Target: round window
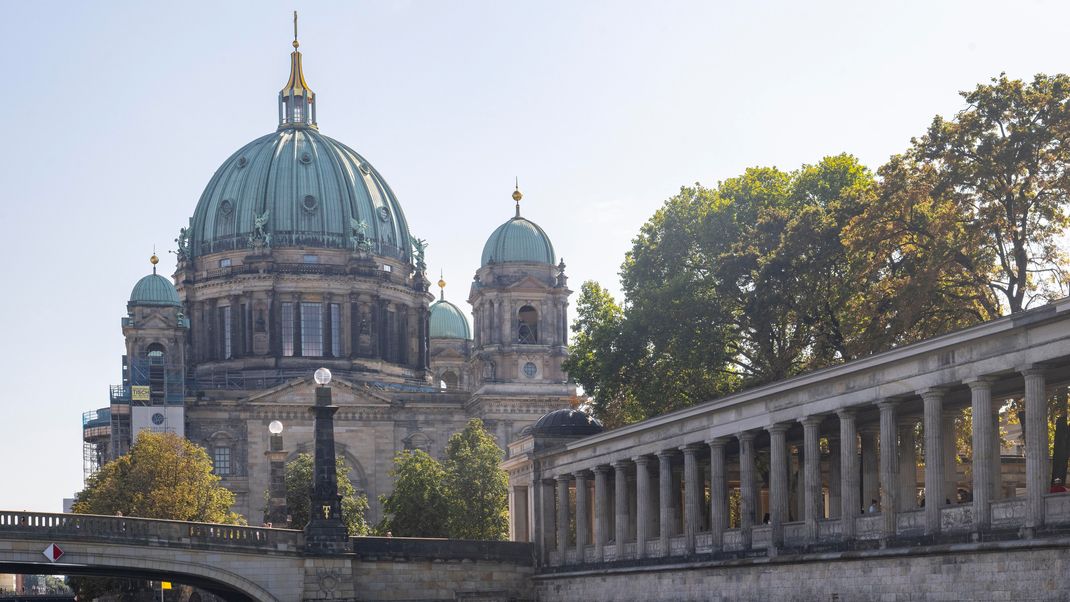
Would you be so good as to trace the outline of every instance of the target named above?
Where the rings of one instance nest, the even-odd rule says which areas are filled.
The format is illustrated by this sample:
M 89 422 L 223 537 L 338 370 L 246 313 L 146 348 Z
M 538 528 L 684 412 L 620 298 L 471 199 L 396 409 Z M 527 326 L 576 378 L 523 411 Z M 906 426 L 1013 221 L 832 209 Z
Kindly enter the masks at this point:
M 317 206 L 316 198 L 312 195 L 306 195 L 302 201 L 302 205 L 305 210 L 310 212 L 315 210 Z
M 388 221 L 390 217 L 390 211 L 385 207 L 379 207 L 378 210 L 379 219 L 384 222 Z
M 524 365 L 523 370 L 524 374 L 529 378 L 534 378 L 537 373 L 537 367 L 533 362 L 528 362 Z
M 219 209 L 224 216 L 228 216 L 232 213 L 233 209 L 233 205 L 230 200 L 224 199 L 221 203 Z
M 243 168 L 247 165 L 248 161 L 246 157 L 242 156 L 238 158 L 237 164 L 239 168 Z
M 300 158 L 300 162 L 304 164 L 310 164 L 312 160 L 312 156 L 309 153 L 305 152 L 301 154 Z

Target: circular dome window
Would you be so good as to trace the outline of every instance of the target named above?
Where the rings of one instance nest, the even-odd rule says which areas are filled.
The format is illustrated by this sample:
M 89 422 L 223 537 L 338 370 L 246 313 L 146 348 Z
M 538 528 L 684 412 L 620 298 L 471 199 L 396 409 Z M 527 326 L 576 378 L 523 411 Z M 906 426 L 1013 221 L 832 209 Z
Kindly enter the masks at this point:
M 307 211 L 311 212 L 315 210 L 317 206 L 316 198 L 312 195 L 306 195 L 303 199 L 302 203 L 302 207 Z
M 225 198 L 221 203 L 219 209 L 222 215 L 227 216 L 231 214 L 233 210 L 233 205 L 231 201 Z
M 247 165 L 248 161 L 246 157 L 243 156 L 238 158 L 237 164 L 239 168 L 243 168 Z
M 370 174 L 371 170 L 367 163 L 362 162 L 359 164 L 359 168 L 362 173 L 366 175 Z
M 385 207 L 379 207 L 378 210 L 379 219 L 384 222 L 389 221 L 390 217 L 390 211 Z
M 300 158 L 300 162 L 307 165 L 311 163 L 312 159 L 312 156 L 307 152 L 305 152 L 301 154 Z
M 531 362 L 527 362 L 523 367 L 523 371 L 525 375 L 529 378 L 534 378 L 537 373 L 537 366 Z

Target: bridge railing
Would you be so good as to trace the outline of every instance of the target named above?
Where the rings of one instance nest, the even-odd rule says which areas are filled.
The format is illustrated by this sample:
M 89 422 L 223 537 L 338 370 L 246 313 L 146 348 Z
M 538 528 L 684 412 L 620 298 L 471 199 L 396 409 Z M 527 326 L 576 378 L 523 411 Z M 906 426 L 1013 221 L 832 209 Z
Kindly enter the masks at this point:
M 0 511 L 0 534 L 17 535 L 29 538 L 90 540 L 121 543 L 164 545 L 180 547 L 201 547 L 247 549 L 262 551 L 297 552 L 303 546 L 302 532 L 293 530 L 221 524 L 82 514 Z

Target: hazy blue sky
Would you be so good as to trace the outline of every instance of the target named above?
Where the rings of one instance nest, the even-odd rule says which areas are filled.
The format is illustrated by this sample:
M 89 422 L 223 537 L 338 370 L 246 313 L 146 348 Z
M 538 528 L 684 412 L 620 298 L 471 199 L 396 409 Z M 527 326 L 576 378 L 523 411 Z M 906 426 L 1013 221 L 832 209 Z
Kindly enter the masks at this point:
M 520 178 L 524 215 L 542 225 L 567 263 L 573 289 L 592 278 L 617 290 L 617 269 L 638 227 L 683 183 L 715 183 L 755 164 L 793 168 L 845 150 L 875 168 L 922 131 L 935 113 L 951 114 L 962 106 L 957 92 L 1005 71 L 1016 78 L 1070 69 L 1070 4 L 1063 2 L 605 2 L 489 1 L 125 3 L 2 2 L 3 143 L 0 147 L 0 180 L 6 189 L 0 205 L 0 341 L 0 508 L 54 511 L 82 485 L 80 412 L 107 405 L 107 386 L 120 380 L 121 320 L 133 282 L 149 271 L 148 257 L 156 244 L 164 274 L 173 270 L 172 242 L 217 166 L 241 145 L 276 128 L 276 94 L 288 77 L 292 9 L 298 8 L 307 79 L 317 94 L 320 130 L 357 149 L 382 173 L 399 197 L 414 234 L 429 241 L 429 269 L 445 271 L 448 298 L 463 305 L 487 235 L 512 214 L 512 178 Z

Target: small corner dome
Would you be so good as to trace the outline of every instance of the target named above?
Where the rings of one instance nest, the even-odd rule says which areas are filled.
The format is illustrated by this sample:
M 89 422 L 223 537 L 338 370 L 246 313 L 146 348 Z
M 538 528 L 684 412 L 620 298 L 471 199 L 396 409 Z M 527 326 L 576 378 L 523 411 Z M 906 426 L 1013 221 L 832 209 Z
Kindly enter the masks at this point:
M 136 283 L 131 293 L 129 300 L 129 305 L 152 306 L 170 306 L 181 307 L 182 304 L 177 291 L 173 284 L 166 278 L 158 274 L 153 273 L 145 276 Z
M 586 436 L 593 435 L 603 432 L 604 428 L 601 422 L 583 411 L 574 409 L 559 409 L 546 414 L 537 421 L 531 430 L 531 434 L 538 436 L 560 437 L 565 436 Z
M 525 218 L 517 216 L 504 223 L 493 232 L 485 244 L 482 254 L 481 266 L 486 266 L 491 263 L 541 263 L 553 265 L 557 262 L 552 243 L 543 229 L 533 222 Z
M 434 303 L 430 306 L 429 329 L 429 337 L 433 339 L 438 338 L 471 340 L 471 332 L 467 318 L 459 308 L 450 302 L 443 299 Z

